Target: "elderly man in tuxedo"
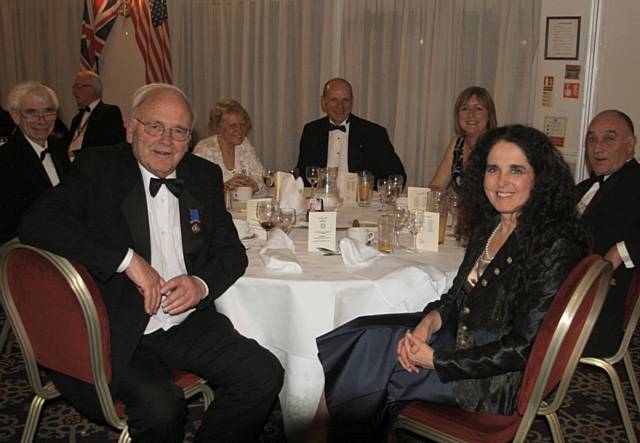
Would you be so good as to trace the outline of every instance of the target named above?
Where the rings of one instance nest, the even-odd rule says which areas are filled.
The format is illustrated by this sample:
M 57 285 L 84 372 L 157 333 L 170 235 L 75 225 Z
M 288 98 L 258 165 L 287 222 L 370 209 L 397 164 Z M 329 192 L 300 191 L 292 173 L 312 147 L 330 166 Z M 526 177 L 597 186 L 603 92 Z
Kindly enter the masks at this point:
M 589 125 L 585 142 L 588 160 L 594 176 L 578 184 L 577 189 L 579 201 L 578 207 L 592 234 L 595 252 L 602 255 L 613 264 L 614 271 L 613 278 L 606 300 L 591 337 L 584 352 L 584 356 L 611 356 L 618 348 L 623 332 L 622 328 L 625 299 L 633 272 L 640 262 L 640 166 L 634 158 L 634 150 L 636 142 L 633 123 L 627 115 L 617 110 L 607 110 L 598 114 Z
M 334 78 L 325 83 L 321 99 L 321 108 L 328 116 L 306 124 L 301 137 L 297 167 L 303 177 L 306 166 L 337 167 L 342 171 L 356 172 L 362 170 L 369 170 L 377 177 L 384 177 L 394 174 L 402 175 L 406 184 L 406 176 L 403 165 L 396 153 L 385 128 L 372 122 L 362 119 L 351 113 L 353 102 L 352 87 L 346 79 Z
M 55 137 L 50 136 L 54 129 L 59 102 L 54 91 L 40 83 L 35 81 L 27 81 L 14 86 L 7 98 L 7 107 L 12 120 L 17 127 L 0 149 L 0 245 L 15 236 L 18 222 L 24 212 L 44 191 L 58 184 L 67 171 L 69 164 L 64 148 Z
M 213 301 L 242 275 L 247 265 L 247 256 L 224 204 L 222 175 L 219 167 L 187 152 L 194 118 L 190 102 L 179 88 L 163 84 L 151 84 L 138 89 L 133 97 L 132 112 L 126 123 L 127 143 L 81 151 L 64 182 L 41 198 L 24 216 L 19 233 L 21 240 L 83 263 L 95 278 L 103 295 L 110 321 L 112 364 L 111 392 L 125 403 L 132 438 L 137 442 L 182 442 L 187 409 L 182 391 L 173 384 L 172 370 L 180 369 L 192 372 L 205 379 L 215 389 L 215 400 L 204 415 L 196 442 L 251 442 L 257 440 L 281 388 L 283 371 L 277 359 L 254 341 L 241 336 L 226 317 L 216 312 Z M 64 395 L 85 414 L 95 418 L 100 414 L 94 389 L 82 382 L 54 373 L 52 378 Z
M 90 147 L 110 145 L 125 142 L 125 133 L 121 111 L 116 105 L 107 104 L 102 101 L 102 83 L 100 78 L 94 71 L 81 71 L 76 74 L 72 88 L 73 95 L 76 100 L 79 111 L 72 121 L 66 142 L 70 159 L 74 159 L 76 151 Z

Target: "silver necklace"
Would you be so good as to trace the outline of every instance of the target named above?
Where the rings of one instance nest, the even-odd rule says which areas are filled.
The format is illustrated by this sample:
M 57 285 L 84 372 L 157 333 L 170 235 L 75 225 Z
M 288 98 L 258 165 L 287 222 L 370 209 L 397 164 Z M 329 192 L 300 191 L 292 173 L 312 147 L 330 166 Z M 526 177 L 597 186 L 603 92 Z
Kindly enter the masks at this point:
M 493 260 L 494 256 L 493 257 L 489 255 L 489 246 L 493 239 L 495 235 L 498 231 L 502 223 L 502 221 L 500 221 L 500 222 L 495 228 L 489 237 L 485 245 L 484 252 L 483 254 L 485 259 L 489 260 Z

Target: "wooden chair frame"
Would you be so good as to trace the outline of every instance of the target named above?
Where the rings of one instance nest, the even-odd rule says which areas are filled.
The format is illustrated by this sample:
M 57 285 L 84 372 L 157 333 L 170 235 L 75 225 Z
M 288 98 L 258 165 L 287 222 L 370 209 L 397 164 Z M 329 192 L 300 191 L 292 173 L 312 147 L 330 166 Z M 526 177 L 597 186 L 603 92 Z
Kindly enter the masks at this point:
M 131 441 L 126 420 L 118 415 L 115 403 L 109 388 L 105 368 L 100 322 L 93 298 L 85 282 L 73 265 L 66 259 L 44 250 L 21 244 L 16 239 L 5 244 L 0 250 L 0 299 L 7 315 L 8 322 L 13 330 L 22 352 L 30 385 L 34 392 L 21 440 L 22 443 L 32 442 L 35 434 L 42 409 L 46 400 L 57 398 L 60 394 L 52 382 L 43 383 L 37 359 L 30 340 L 14 301 L 7 274 L 7 265 L 13 251 L 20 249 L 30 250 L 45 258 L 61 273 L 73 291 L 81 308 L 87 328 L 90 352 L 90 362 L 95 386 L 103 413 L 108 424 L 121 431 L 118 443 L 125 443 Z M 213 400 L 214 393 L 204 380 L 199 379 L 183 389 L 186 399 L 198 394 L 203 394 L 205 410 Z

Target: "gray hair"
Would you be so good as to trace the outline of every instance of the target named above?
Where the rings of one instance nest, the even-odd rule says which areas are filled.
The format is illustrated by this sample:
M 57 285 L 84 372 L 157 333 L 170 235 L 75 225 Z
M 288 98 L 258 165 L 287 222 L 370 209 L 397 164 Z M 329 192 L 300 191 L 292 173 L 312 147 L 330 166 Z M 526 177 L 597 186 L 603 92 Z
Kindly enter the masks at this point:
M 139 88 L 135 91 L 132 98 L 131 113 L 132 117 L 138 115 L 138 110 L 146 100 L 162 92 L 169 92 L 181 97 L 187 106 L 191 115 L 192 121 L 190 130 L 192 129 L 195 123 L 195 114 L 193 110 L 191 102 L 184 92 L 179 88 L 173 85 L 161 83 L 150 83 Z
M 42 101 L 50 101 L 56 111 L 59 107 L 59 102 L 56 93 L 49 87 L 37 81 L 25 81 L 14 86 L 8 95 L 6 102 L 6 108 L 9 110 L 20 111 L 22 102 L 25 96 L 30 95 Z
M 86 78 L 89 82 L 94 88 L 98 97 L 102 98 L 102 83 L 100 78 L 98 74 L 93 71 L 86 70 L 84 71 L 79 71 L 76 75 L 77 77 Z

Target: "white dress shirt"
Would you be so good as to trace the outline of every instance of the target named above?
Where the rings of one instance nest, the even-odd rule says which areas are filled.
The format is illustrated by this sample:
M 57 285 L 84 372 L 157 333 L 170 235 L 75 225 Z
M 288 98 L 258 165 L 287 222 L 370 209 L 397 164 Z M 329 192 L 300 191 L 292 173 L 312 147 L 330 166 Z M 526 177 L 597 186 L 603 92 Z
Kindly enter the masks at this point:
M 45 156 L 45 157 L 42 161 L 42 165 L 52 185 L 52 186 L 56 186 L 60 181 L 57 171 L 54 164 L 50 153 Z M 42 147 L 25 135 L 26 139 L 32 147 L 39 158 L 41 154 L 44 150 L 48 148 L 48 143 L 46 140 L 44 147 Z
M 343 125 L 346 127 L 346 132 L 338 130 L 333 130 L 329 131 L 328 140 L 327 167 L 338 167 L 340 172 L 349 172 L 348 163 L 348 140 L 350 123 L 346 121 L 338 124 L 338 126 Z M 333 125 L 335 123 L 330 120 Z M 304 170 L 299 172 L 304 173 Z

